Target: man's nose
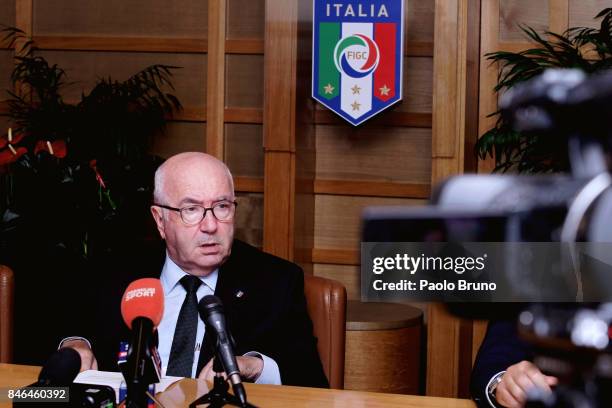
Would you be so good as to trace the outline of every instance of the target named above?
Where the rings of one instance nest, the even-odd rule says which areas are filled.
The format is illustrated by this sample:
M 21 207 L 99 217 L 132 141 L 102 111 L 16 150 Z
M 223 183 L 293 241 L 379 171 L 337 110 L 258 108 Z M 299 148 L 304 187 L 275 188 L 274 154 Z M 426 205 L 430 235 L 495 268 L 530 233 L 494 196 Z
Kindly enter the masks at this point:
M 213 211 L 206 211 L 205 215 L 204 216 L 199 225 L 202 232 L 212 233 L 216 231 L 217 227 L 217 220 L 212 212 Z

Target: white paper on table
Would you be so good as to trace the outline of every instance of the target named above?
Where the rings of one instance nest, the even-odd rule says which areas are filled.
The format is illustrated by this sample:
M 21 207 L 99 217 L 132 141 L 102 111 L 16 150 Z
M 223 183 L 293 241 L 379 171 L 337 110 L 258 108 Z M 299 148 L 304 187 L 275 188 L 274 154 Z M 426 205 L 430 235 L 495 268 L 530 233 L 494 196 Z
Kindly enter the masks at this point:
M 114 389 L 116 396 L 116 402 L 119 403 L 119 390 L 122 382 L 124 381 L 123 374 L 119 372 L 113 372 L 93 370 L 88 370 L 78 374 L 74 382 L 77 383 L 109 386 Z M 184 378 L 182 377 L 166 376 L 161 378 L 161 381 L 155 385 L 155 392 L 157 393 L 165 391 L 169 386 Z

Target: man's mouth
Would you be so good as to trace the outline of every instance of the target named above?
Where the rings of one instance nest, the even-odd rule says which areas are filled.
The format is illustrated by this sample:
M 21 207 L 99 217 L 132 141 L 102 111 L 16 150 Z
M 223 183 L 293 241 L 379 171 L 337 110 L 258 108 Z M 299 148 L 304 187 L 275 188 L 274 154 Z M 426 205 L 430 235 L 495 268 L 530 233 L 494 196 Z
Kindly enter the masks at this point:
M 205 253 L 213 253 L 217 252 L 219 248 L 219 244 L 217 243 L 204 243 L 199 245 L 199 247 L 203 249 Z

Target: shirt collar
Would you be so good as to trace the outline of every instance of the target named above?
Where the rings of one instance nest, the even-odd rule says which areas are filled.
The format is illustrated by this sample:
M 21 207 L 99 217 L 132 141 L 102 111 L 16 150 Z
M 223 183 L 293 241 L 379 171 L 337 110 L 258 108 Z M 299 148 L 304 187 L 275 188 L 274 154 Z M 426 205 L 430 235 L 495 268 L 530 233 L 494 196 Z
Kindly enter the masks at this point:
M 184 276 L 189 274 L 185 272 L 166 254 L 165 261 L 160 278 L 163 289 L 166 296 L 172 292 L 178 285 L 180 280 Z M 218 268 L 205 277 L 199 277 L 203 283 L 209 287 L 214 294 L 216 287 L 218 276 Z

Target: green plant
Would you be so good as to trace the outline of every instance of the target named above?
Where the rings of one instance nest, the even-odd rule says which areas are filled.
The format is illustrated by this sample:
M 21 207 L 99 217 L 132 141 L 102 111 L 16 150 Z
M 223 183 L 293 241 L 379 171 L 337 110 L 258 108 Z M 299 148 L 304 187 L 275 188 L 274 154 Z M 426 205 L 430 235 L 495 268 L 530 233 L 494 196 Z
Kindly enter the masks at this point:
M 51 245 L 68 248 L 87 257 L 91 250 L 92 236 L 112 223 L 123 212 L 127 212 L 135 198 L 142 200 L 150 194 L 152 174 L 160 159 L 148 154 L 152 136 L 165 128 L 169 116 L 182 106 L 173 94 L 165 92 L 164 88 L 172 89 L 171 76 L 176 67 L 165 65 L 151 65 L 122 82 L 107 77 L 98 79 L 94 87 L 73 103 L 63 100 L 62 91 L 67 84 L 67 76 L 64 70 L 36 54 L 36 44 L 19 29 L 8 27 L 1 31 L 4 35 L 3 41 L 9 46 L 16 46 L 19 52 L 11 78 L 13 89 L 8 91 L 8 114 L 14 126 L 0 141 L 0 262 L 12 231 L 33 220 L 44 223 L 51 231 L 41 231 Z
M 538 46 L 517 53 L 500 51 L 486 54 L 487 59 L 499 65 L 500 71 L 494 91 L 499 93 L 533 77 L 538 75 L 548 68 L 578 68 L 589 74 L 606 70 L 612 67 L 612 8 L 605 8 L 594 18 L 601 18 L 600 28 L 577 27 L 571 28 L 561 34 L 546 31 L 547 39 L 540 35 L 532 28 L 525 26 L 520 27 L 531 42 Z M 480 137 L 475 148 L 479 158 L 484 159 L 488 156 L 495 158 L 495 171 L 504 171 L 513 170 L 522 173 L 558 172 L 570 170 L 567 152 L 567 141 L 549 135 L 529 136 L 513 131 L 497 110 L 489 116 L 497 116 L 496 125 Z

